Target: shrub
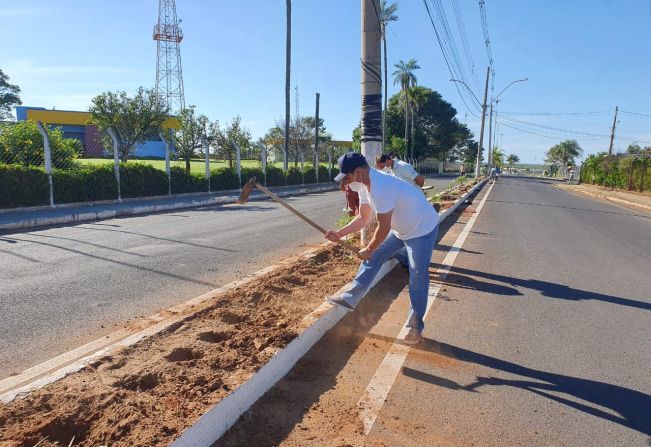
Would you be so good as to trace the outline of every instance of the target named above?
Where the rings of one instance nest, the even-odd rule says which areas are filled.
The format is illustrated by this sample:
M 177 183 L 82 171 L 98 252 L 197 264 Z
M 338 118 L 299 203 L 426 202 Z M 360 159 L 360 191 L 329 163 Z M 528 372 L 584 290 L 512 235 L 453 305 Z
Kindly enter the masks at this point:
M 239 189 L 239 181 L 237 173 L 234 168 L 219 168 L 211 171 L 210 186 L 211 184 L 211 191 Z
M 324 183 L 329 182 L 331 181 L 327 167 L 323 166 L 319 166 L 319 174 L 318 179 L 319 183 Z
M 266 168 L 266 178 L 267 186 L 271 187 L 272 186 L 285 186 L 286 179 L 285 172 L 280 168 L 268 165 Z
M 248 181 L 255 176 L 258 182 L 264 185 L 264 174 L 261 168 L 254 168 L 243 167 L 241 170 L 241 181 L 242 185 Z
M 39 132 L 35 121 L 22 121 L 22 122 L 0 125 L 0 162 L 18 164 L 25 166 L 44 166 L 44 145 L 42 136 Z M 64 168 L 70 167 L 82 149 L 81 141 L 74 139 L 63 138 L 63 134 L 59 128 L 44 126 L 49 136 L 52 162 L 53 167 Z
M 178 194 L 200 192 L 206 192 L 208 187 L 205 176 L 204 174 L 196 173 L 191 173 L 180 167 L 172 167 L 170 170 L 170 175 L 172 186 L 172 194 Z
M 128 162 L 129 163 L 121 162 L 120 167 L 121 193 L 123 198 L 167 195 L 169 191 L 169 185 L 166 172 L 147 164 Z
M 287 181 L 287 185 L 298 185 L 303 184 L 303 172 L 297 167 L 290 167 L 287 172 L 286 175 Z
M 56 169 L 52 172 L 54 199 L 55 203 L 70 203 L 95 201 L 117 199 L 118 195 L 114 169 L 112 165 L 91 165 L 80 168 L 66 170 Z
M 307 165 L 304 172 L 304 183 L 307 184 L 312 184 L 316 183 L 316 174 L 313 166 L 309 165 Z
M 49 204 L 48 179 L 43 168 L 21 166 L 21 165 L 0 164 L 0 208 L 12 208 L 16 207 L 46 205 Z

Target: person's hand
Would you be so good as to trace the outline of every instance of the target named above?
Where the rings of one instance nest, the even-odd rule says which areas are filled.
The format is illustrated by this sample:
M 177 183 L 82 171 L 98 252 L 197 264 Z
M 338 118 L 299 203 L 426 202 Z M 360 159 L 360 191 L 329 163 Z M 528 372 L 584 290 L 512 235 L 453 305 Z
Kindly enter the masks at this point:
M 326 239 L 331 240 L 329 241 L 335 242 L 339 241 L 341 238 L 341 237 L 338 232 L 339 231 L 333 230 L 327 230 L 325 234 Z
M 357 257 L 362 260 L 364 261 L 370 259 L 372 252 L 367 249 L 369 248 L 363 248 L 357 253 Z

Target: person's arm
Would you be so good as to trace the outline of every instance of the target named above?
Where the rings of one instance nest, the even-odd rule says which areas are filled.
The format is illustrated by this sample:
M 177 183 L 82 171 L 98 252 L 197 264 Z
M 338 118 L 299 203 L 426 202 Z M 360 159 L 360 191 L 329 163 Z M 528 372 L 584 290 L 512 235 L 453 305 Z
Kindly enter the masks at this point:
M 372 237 L 367 246 L 359 251 L 358 256 L 360 259 L 365 260 L 369 259 L 372 254 L 385 240 L 391 229 L 392 210 L 391 212 L 385 213 L 377 214 L 377 221 L 378 225 Z
M 331 241 L 335 242 L 348 234 L 354 233 L 360 231 L 370 222 L 372 210 L 369 204 L 363 203 L 360 204 L 359 213 L 350 223 L 338 230 L 328 230 L 326 233 L 326 238 Z

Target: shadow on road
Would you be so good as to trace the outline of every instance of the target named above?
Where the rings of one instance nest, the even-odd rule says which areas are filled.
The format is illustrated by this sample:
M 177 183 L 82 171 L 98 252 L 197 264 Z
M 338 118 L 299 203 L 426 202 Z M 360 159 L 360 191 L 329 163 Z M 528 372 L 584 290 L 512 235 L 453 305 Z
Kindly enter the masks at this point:
M 448 344 L 425 338 L 421 345 L 412 348 L 441 355 L 458 360 L 525 377 L 525 380 L 517 380 L 478 376 L 473 384 L 463 386 L 453 381 L 409 368 L 403 368 L 403 374 L 422 381 L 454 390 L 477 392 L 480 388 L 488 386 L 508 386 L 526 390 L 597 417 L 622 425 L 647 435 L 651 435 L 651 396 L 642 392 L 616 385 L 533 369 L 514 363 Z M 572 397 L 614 411 L 617 415 L 572 399 Z M 559 393 L 566 396 L 561 396 L 552 393 Z
M 651 302 L 640 301 L 578 289 L 560 284 L 534 279 L 523 279 L 452 266 L 447 278 L 443 283 L 455 287 L 463 288 L 502 295 L 523 295 L 517 289 L 489 282 L 480 281 L 472 277 L 478 277 L 511 285 L 539 291 L 543 296 L 574 301 L 581 301 L 594 300 L 646 310 L 651 310 Z M 436 269 L 443 267 L 439 264 L 431 263 L 430 267 Z M 434 279 L 438 282 L 438 277 L 435 273 Z

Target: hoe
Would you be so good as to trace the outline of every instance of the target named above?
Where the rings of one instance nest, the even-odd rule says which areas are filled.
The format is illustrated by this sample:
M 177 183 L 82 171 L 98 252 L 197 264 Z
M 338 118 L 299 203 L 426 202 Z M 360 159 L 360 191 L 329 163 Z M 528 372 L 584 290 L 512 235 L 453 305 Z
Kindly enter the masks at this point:
M 273 200 L 286 208 L 307 223 L 325 235 L 326 230 L 322 227 L 291 206 L 282 199 L 262 185 L 257 181 L 256 177 L 252 177 L 244 186 L 241 193 L 236 201 L 239 204 L 245 204 L 254 188 L 258 188 L 262 192 Z M 346 248 L 356 253 L 360 250 L 358 248 L 343 240 L 338 240 L 337 243 Z

